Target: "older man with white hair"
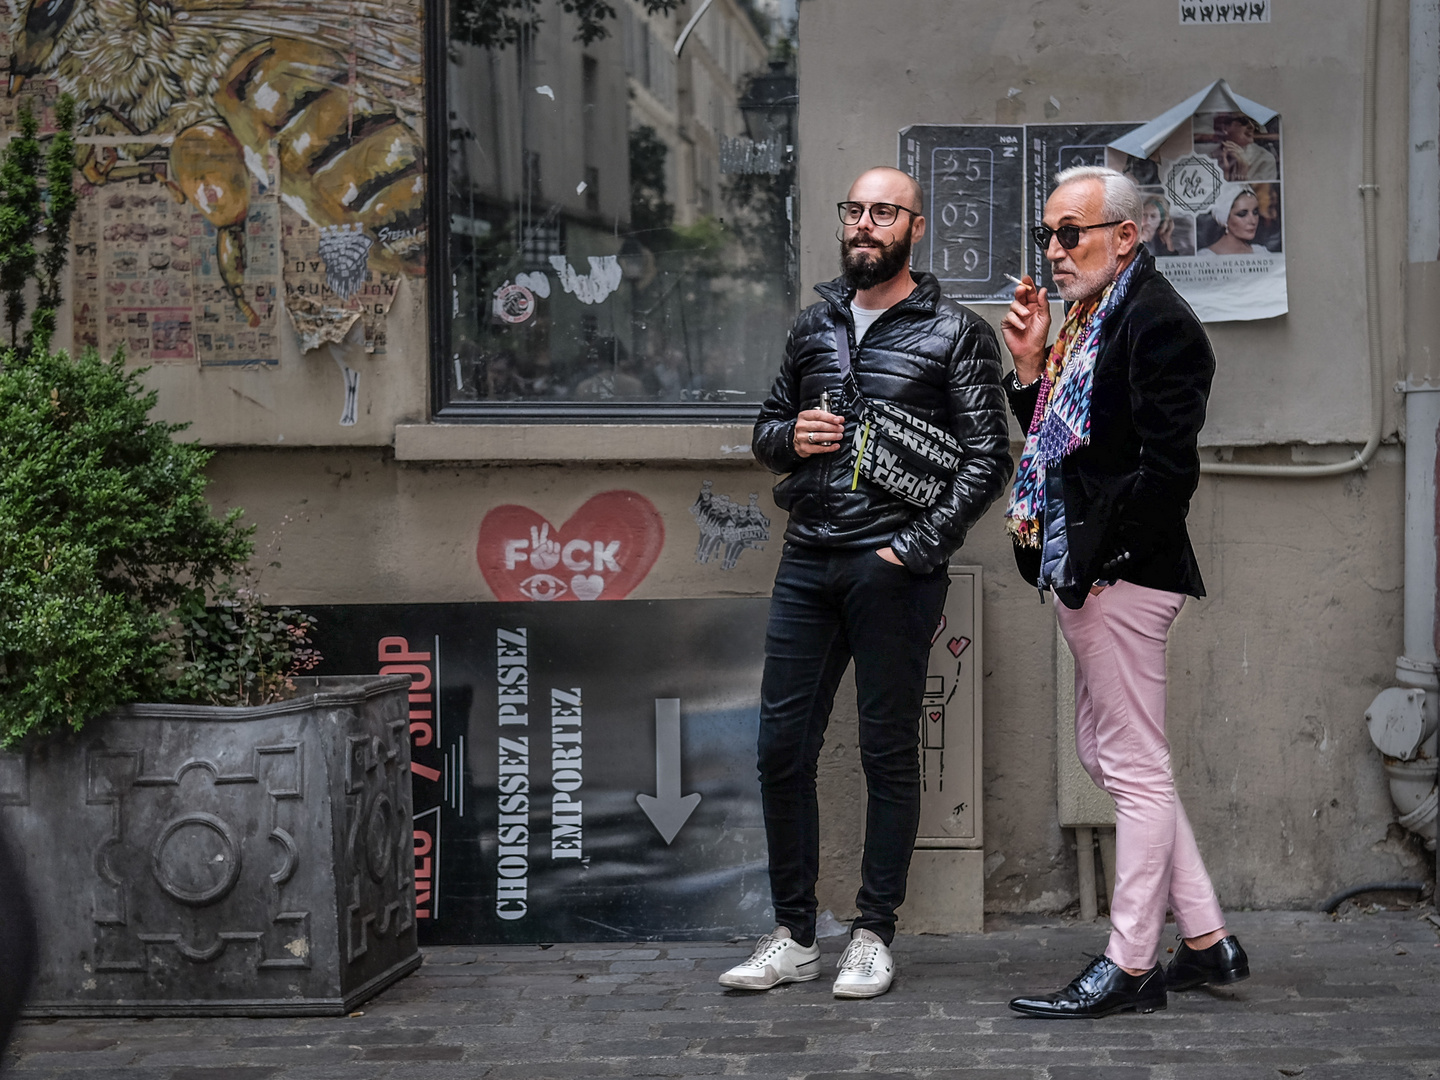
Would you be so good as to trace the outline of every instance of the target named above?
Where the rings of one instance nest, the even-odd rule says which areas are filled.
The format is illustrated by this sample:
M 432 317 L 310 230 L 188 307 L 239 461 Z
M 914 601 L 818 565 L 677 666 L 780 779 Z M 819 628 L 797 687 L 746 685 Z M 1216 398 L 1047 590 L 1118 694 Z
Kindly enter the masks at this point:
M 1167 991 L 1238 981 L 1249 976 L 1247 957 L 1226 924 L 1174 784 L 1165 727 L 1166 637 L 1186 598 L 1205 593 L 1184 521 L 1200 473 L 1197 445 L 1215 365 L 1211 347 L 1197 318 L 1139 243 L 1142 197 L 1129 177 L 1102 167 L 1077 167 L 1061 172 L 1034 237 L 1050 263 L 1058 293 L 1070 306 L 1054 343 L 1047 348 L 1051 321 L 1047 292 L 1025 277 L 1001 326 L 1015 368 L 1006 381 L 1010 405 L 1027 437 L 1006 517 L 1022 576 L 1057 599 L 1058 624 L 1075 658 L 1076 750 L 1087 772 L 1117 803 L 1116 870 L 1109 944 L 1074 981 L 1057 993 L 1015 998 L 1010 1008 L 1031 1016 L 1093 1018 L 1128 1009 L 1149 1012 L 1167 1007 Z M 1156 964 L 1168 904 L 1183 939 L 1167 971 Z

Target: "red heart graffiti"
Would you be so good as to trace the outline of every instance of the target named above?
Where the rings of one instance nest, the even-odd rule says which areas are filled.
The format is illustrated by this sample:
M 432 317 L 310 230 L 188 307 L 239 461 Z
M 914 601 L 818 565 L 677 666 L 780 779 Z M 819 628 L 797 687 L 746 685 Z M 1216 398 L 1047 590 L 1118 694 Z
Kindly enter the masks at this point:
M 558 529 L 531 508 L 513 504 L 498 506 L 487 513 L 479 529 L 476 558 L 482 574 L 499 601 L 620 599 L 628 595 L 651 570 L 664 544 L 664 527 L 660 514 L 651 502 L 636 492 L 619 490 L 601 493 L 589 499 Z

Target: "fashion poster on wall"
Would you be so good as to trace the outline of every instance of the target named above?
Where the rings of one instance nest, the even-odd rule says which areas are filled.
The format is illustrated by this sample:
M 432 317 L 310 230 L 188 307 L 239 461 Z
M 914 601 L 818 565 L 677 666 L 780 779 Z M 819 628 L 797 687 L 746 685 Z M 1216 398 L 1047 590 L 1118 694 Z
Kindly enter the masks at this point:
M 1156 257 L 1157 266 L 1205 322 L 1271 318 L 1289 310 L 1283 237 L 1283 188 L 1280 114 L 1233 92 L 1224 80 L 1218 80 L 1160 116 L 1108 144 L 1105 163 L 1134 177 L 1145 197 L 1141 239 Z

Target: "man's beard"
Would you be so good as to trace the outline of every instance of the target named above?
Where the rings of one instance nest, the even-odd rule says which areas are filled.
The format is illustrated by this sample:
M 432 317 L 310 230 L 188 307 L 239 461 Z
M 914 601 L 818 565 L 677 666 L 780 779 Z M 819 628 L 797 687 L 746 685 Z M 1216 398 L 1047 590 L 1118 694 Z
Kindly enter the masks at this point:
M 867 237 L 859 235 L 841 243 L 841 267 L 846 281 L 858 291 L 869 290 L 893 278 L 908 266 L 911 250 L 911 229 L 907 229 L 906 234 L 887 245 L 872 235 Z M 863 240 L 877 247 L 858 248 L 857 244 Z
M 1101 293 L 1116 276 L 1121 261 L 1112 250 L 1107 265 L 1083 274 L 1078 274 L 1064 285 L 1057 284 L 1056 289 L 1062 299 L 1068 302 L 1084 301 Z

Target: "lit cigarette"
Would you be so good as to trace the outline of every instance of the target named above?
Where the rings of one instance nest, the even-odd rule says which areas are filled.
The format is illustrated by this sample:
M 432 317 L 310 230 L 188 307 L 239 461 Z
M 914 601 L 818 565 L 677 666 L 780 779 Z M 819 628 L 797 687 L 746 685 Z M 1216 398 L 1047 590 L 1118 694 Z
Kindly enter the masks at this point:
M 1017 285 L 1022 285 L 1025 283 L 1020 279 L 1007 273 L 1002 275 L 1011 282 Z

